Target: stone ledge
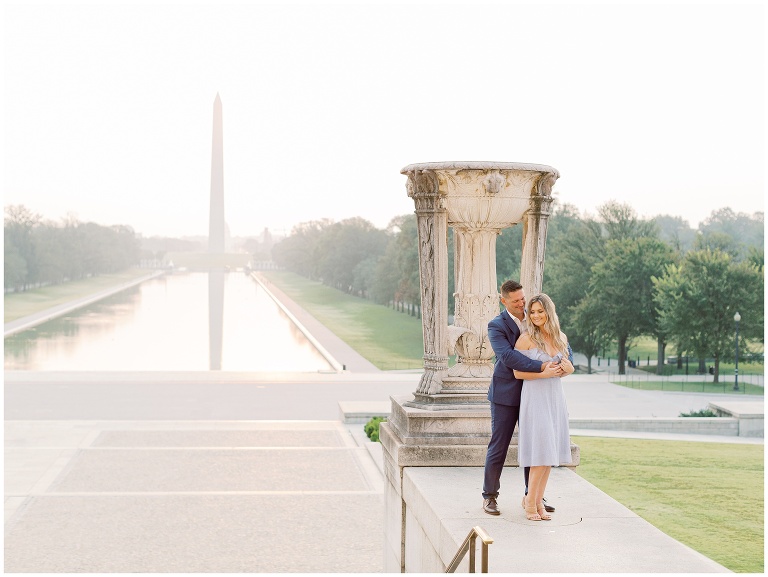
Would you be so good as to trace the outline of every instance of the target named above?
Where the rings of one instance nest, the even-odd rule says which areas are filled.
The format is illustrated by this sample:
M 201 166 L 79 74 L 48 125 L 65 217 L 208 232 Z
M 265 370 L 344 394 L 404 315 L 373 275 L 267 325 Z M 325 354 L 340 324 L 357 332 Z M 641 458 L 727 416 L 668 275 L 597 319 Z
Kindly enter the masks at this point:
M 522 472 L 519 468 L 504 470 L 499 503 L 502 515 L 495 517 L 484 514 L 481 508 L 482 468 L 468 467 L 438 468 L 404 468 L 402 494 L 406 504 L 405 551 L 405 572 L 443 572 L 471 528 L 480 525 L 495 541 L 489 548 L 489 571 L 493 573 L 702 573 L 729 572 L 726 568 L 663 533 L 567 468 L 553 468 L 547 488 L 548 499 L 557 507 L 551 522 L 526 521 L 520 503 L 523 485 Z M 479 571 L 480 558 L 478 553 L 475 569 Z M 384 571 L 400 570 L 388 565 Z M 466 558 L 462 568 L 466 572 Z
M 737 419 L 731 418 L 691 417 L 682 417 L 680 418 L 650 418 L 594 419 L 570 419 L 569 426 L 573 429 L 582 429 L 668 433 L 681 433 L 712 435 L 739 436 L 739 423 Z
M 762 403 L 750 402 L 742 402 L 736 401 L 732 402 L 726 401 L 710 402 L 709 407 L 716 413 L 720 413 L 740 419 L 744 418 L 751 419 L 760 419 L 764 418 L 764 406 Z
M 709 402 L 709 408 L 721 418 L 726 417 L 731 417 L 738 421 L 738 435 L 742 437 L 764 437 L 764 404 L 760 402 L 738 401 Z
M 366 423 L 374 417 L 388 417 L 391 409 L 391 403 L 387 401 L 339 401 L 339 419 L 342 423 L 347 424 Z

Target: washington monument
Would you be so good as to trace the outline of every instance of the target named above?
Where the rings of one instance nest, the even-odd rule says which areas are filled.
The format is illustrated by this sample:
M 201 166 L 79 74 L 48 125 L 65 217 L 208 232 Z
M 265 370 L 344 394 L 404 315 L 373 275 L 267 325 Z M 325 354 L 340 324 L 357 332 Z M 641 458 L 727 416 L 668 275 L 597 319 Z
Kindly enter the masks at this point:
M 218 92 L 214 102 L 213 117 L 212 151 L 211 172 L 210 209 L 209 222 L 209 239 L 208 252 L 213 253 L 225 253 L 224 187 L 223 182 L 223 138 L 222 115 L 222 105 Z

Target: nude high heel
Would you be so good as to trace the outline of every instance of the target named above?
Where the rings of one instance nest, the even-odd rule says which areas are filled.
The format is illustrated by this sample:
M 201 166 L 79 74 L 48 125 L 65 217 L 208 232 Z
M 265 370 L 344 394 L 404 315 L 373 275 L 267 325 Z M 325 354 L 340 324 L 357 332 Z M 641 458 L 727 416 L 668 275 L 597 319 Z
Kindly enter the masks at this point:
M 527 506 L 525 504 L 525 496 L 523 499 L 523 507 L 524 507 L 527 520 L 536 521 L 541 521 L 542 518 L 537 510 L 535 505 Z

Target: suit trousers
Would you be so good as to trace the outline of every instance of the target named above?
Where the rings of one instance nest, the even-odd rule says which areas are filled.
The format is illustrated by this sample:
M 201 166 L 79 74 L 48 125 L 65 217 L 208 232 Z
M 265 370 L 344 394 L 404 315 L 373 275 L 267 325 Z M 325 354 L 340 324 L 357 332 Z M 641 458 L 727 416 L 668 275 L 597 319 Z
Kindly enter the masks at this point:
M 519 406 L 510 406 L 490 402 L 492 435 L 488 447 L 485 464 L 484 473 L 483 498 L 497 498 L 500 486 L 500 479 L 510 443 L 519 417 Z M 527 494 L 529 467 L 524 467 L 525 493 Z

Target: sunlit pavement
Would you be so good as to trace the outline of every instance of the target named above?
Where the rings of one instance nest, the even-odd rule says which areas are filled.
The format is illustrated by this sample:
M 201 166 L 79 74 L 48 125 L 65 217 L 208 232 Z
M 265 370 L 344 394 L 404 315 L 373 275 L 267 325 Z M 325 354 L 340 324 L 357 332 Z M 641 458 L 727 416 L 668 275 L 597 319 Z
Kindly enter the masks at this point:
M 332 421 L 5 421 L 5 572 L 381 572 L 382 478 L 368 451 L 356 445 L 347 427 Z

